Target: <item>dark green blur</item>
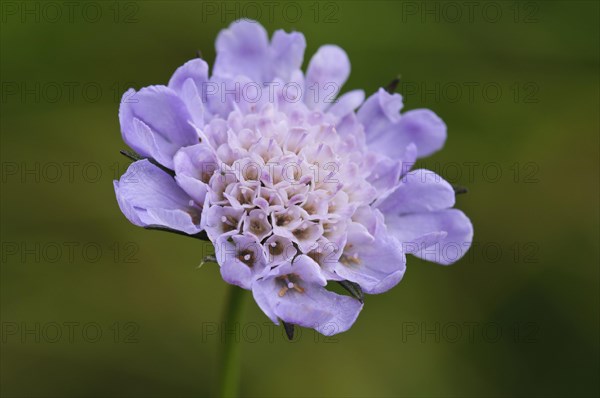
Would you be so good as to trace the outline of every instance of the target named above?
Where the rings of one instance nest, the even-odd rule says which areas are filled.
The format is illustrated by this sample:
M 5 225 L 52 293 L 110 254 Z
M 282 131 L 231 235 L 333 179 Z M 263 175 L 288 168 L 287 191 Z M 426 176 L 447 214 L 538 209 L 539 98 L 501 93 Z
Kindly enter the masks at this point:
M 599 5 L 596 1 L 486 2 L 443 2 L 373 1 L 273 3 L 228 3 L 183 1 L 83 2 L 70 10 L 63 2 L 6 2 L 1 3 L 1 241 L 1 395 L 7 397 L 199 397 L 215 393 L 222 310 L 226 289 L 215 263 L 196 268 L 211 248 L 196 240 L 134 227 L 119 213 L 111 181 L 127 168 L 118 122 L 119 98 L 127 88 L 166 83 L 174 70 L 198 51 L 212 64 L 216 34 L 238 16 L 260 17 L 270 33 L 279 28 L 302 31 L 308 41 L 306 61 L 321 44 L 336 43 L 348 51 L 353 71 L 343 90 L 364 88 L 369 94 L 401 74 L 406 109 L 430 107 L 448 124 L 449 137 L 444 150 L 420 162 L 470 191 L 456 200 L 474 224 L 476 243 L 466 258 L 447 268 L 410 258 L 402 284 L 384 295 L 367 297 L 363 312 L 351 330 L 330 340 L 304 329 L 294 342 L 287 342 L 282 328 L 271 327 L 248 293 L 244 319 L 238 330 L 243 346 L 241 392 L 246 396 L 295 396 L 493 397 L 506 396 L 578 397 L 598 396 L 599 350 Z

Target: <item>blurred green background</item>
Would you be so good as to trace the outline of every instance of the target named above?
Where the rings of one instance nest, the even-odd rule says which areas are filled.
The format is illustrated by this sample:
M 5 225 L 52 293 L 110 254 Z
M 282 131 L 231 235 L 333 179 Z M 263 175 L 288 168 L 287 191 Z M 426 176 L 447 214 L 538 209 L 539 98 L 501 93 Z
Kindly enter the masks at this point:
M 406 109 L 430 107 L 449 125 L 449 138 L 444 150 L 420 162 L 470 191 L 456 200 L 475 225 L 475 244 L 467 256 L 449 268 L 410 258 L 403 283 L 385 295 L 371 296 L 353 329 L 328 340 L 304 329 L 293 343 L 267 320 L 248 295 L 243 323 L 236 330 L 243 343 L 242 394 L 246 396 L 551 397 L 598 396 L 599 392 L 599 3 L 595 1 L 487 2 L 354 1 L 340 2 L 227 2 L 164 1 L 55 3 L 6 1 L 1 3 L 1 150 L 2 172 L 1 203 L 1 395 L 7 397 L 136 397 L 203 396 L 213 394 L 222 329 L 220 323 L 226 287 L 213 263 L 196 268 L 210 248 L 195 240 L 134 227 L 119 213 L 111 182 L 129 163 L 117 153 L 123 145 L 117 116 L 120 96 L 127 88 L 166 83 L 174 70 L 199 50 L 212 65 L 216 33 L 238 17 L 257 17 L 271 33 L 279 28 L 304 32 L 308 43 L 305 63 L 321 44 L 336 43 L 348 51 L 353 71 L 343 90 L 363 88 L 369 93 L 401 74 Z

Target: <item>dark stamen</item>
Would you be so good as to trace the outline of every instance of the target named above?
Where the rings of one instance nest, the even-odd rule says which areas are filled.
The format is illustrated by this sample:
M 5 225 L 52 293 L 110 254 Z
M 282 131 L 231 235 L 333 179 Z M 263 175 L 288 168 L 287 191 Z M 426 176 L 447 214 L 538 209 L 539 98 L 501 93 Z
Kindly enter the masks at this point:
M 391 94 L 394 93 L 400 81 L 400 75 L 399 75 L 389 83 L 388 84 L 385 88 L 386 91 Z
M 151 226 L 147 226 L 143 228 L 150 230 L 154 230 L 168 232 L 175 234 L 189 237 L 201 240 L 207 241 L 209 240 L 207 235 L 205 231 L 202 231 L 196 234 L 191 235 L 184 232 L 160 226 L 156 226 L 152 225 Z
M 364 294 L 360 286 L 356 283 L 344 280 L 345 281 L 338 281 L 339 284 L 346 290 L 355 298 L 359 300 L 362 304 L 364 301 Z
M 468 193 L 468 189 L 465 187 L 456 185 L 452 185 L 452 186 L 454 190 L 455 194 L 464 194 Z
M 175 176 L 175 175 L 174 171 L 162 165 L 153 159 L 149 158 L 145 158 L 136 153 L 131 151 L 121 150 L 120 149 L 120 153 L 131 160 L 136 161 L 146 159 L 152 163 L 154 165 L 158 167 L 165 172 L 173 177 Z
M 283 320 L 281 321 L 284 327 L 286 334 L 286 335 L 290 341 L 293 340 L 294 334 L 294 326 L 293 324 L 289 324 L 285 322 Z

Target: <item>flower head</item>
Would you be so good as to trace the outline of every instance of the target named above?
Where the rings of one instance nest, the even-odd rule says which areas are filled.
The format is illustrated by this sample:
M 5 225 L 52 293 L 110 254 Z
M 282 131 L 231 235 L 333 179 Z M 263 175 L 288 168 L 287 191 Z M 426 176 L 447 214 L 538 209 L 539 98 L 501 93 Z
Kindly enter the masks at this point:
M 119 114 L 124 141 L 147 160 L 135 161 L 115 186 L 118 203 L 129 221 L 140 226 L 159 226 L 193 235 L 204 230 L 214 246 L 224 281 L 251 290 L 260 308 L 274 321 L 310 327 L 328 335 L 345 331 L 353 324 L 363 306 L 361 300 L 327 290 L 328 281 L 350 281 L 369 294 L 383 293 L 397 284 L 404 274 L 406 253 L 447 265 L 461 257 L 444 255 L 448 245 L 457 245 L 464 254 L 472 239 L 472 225 L 462 212 L 453 208 L 455 195 L 452 187 L 435 173 L 424 170 L 409 171 L 415 160 L 441 149 L 446 138 L 446 125 L 431 111 L 422 109 L 399 113 L 403 106 L 402 96 L 381 89 L 365 100 L 361 89 L 338 95 L 351 70 L 346 52 L 332 44 L 321 47 L 310 61 L 305 74 L 300 69 L 306 45 L 302 34 L 277 31 L 269 42 L 265 29 L 256 22 L 241 20 L 220 33 L 216 41 L 217 55 L 211 77 L 207 63 L 200 58 L 188 62 L 175 71 L 167 86 L 153 86 L 125 93 Z

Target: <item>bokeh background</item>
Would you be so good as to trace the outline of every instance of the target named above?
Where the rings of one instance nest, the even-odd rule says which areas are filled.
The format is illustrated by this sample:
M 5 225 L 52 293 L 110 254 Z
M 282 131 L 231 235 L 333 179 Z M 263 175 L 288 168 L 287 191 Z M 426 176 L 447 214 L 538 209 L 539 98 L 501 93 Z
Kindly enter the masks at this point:
M 4 1 L 1 5 L 1 250 L 1 394 L 5 397 L 133 397 L 206 396 L 213 394 L 222 335 L 221 318 L 226 289 L 214 263 L 196 268 L 208 250 L 201 241 L 134 227 L 120 214 L 111 183 L 129 164 L 118 152 L 122 147 L 117 114 L 121 95 L 127 88 L 166 83 L 173 71 L 199 51 L 212 65 L 216 33 L 238 17 L 258 18 L 272 34 L 275 29 L 300 30 L 307 37 L 307 59 L 321 45 L 334 42 L 348 51 L 353 72 L 343 91 L 363 87 L 368 94 L 400 74 L 406 109 L 432 107 L 449 125 L 449 138 L 444 150 L 420 162 L 470 191 L 458 197 L 457 206 L 467 213 L 475 226 L 475 244 L 467 256 L 450 268 L 410 259 L 403 283 L 386 294 L 368 297 L 360 318 L 350 331 L 327 340 L 306 329 L 292 343 L 266 319 L 248 295 L 243 320 L 236 331 L 243 344 L 241 392 L 245 396 L 308 396 L 485 397 L 512 396 L 567 397 L 599 396 L 599 3 L 595 1 L 482 2 L 406 1 L 278 2 L 88 1 L 69 6 L 62 2 Z

